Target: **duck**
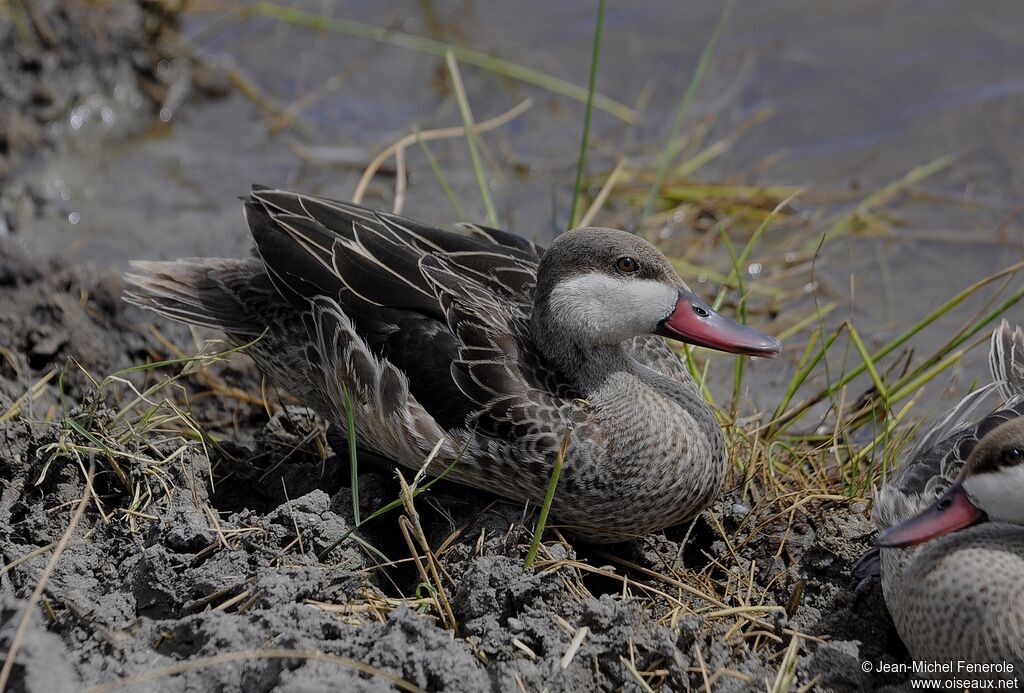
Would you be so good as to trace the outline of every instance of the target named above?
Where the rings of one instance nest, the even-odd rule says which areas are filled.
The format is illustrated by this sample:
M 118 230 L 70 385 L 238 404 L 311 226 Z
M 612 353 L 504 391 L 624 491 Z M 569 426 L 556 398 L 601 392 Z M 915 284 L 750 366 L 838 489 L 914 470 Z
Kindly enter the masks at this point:
M 883 595 L 897 631 L 915 661 L 952 663 L 954 677 L 1015 680 L 1024 672 L 1024 332 L 1003 321 L 990 338 L 989 360 L 992 382 L 965 397 L 915 446 L 888 483 L 876 492 L 875 513 Z M 975 420 L 974 414 L 995 398 L 995 409 Z M 971 673 L 959 668 L 958 662 L 970 663 Z M 935 671 L 932 676 L 950 677 L 950 672 Z
M 254 186 L 242 209 L 256 252 L 248 259 L 202 258 L 134 262 L 125 277 L 127 302 L 180 322 L 221 330 L 232 343 L 249 345 L 245 350 L 267 376 L 342 432 L 351 418 L 358 446 L 397 465 L 516 501 L 542 502 L 561 448 L 563 464 L 550 513 L 555 522 L 586 542 L 613 544 L 688 521 L 714 501 L 723 486 L 728 464 L 723 432 L 688 369 L 664 338 L 750 357 L 770 358 L 780 353 L 779 339 L 720 315 L 688 288 L 662 253 L 645 239 L 621 230 L 591 227 L 564 232 L 546 248 L 509 232 L 468 223 L 452 231 L 329 198 Z

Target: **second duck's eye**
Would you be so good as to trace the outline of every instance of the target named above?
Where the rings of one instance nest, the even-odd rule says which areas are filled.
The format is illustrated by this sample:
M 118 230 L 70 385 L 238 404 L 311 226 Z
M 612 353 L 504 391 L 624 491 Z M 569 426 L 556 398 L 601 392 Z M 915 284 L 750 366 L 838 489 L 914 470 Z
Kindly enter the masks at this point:
M 619 271 L 625 273 L 633 273 L 639 271 L 639 263 L 632 257 L 625 256 L 617 259 L 615 263 L 615 268 Z
M 1011 447 L 1004 450 L 1003 456 L 1005 465 L 1017 465 L 1024 462 L 1024 448 L 1018 447 Z

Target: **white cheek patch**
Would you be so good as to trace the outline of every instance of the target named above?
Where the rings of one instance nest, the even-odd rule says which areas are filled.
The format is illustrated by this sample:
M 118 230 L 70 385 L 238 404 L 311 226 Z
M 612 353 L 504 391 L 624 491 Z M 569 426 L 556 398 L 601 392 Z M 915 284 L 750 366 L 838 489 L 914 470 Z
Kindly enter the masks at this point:
M 999 470 L 970 476 L 964 479 L 963 486 L 973 504 L 988 515 L 989 519 L 996 521 L 1024 523 L 1024 464 L 1011 467 L 1005 467 Z
M 678 295 L 677 290 L 669 285 L 651 280 L 633 280 L 600 273 L 589 273 L 559 282 L 550 293 L 549 304 L 552 317 L 562 326 L 594 344 L 611 344 L 618 343 L 639 335 L 652 333 L 660 322 L 674 311 Z

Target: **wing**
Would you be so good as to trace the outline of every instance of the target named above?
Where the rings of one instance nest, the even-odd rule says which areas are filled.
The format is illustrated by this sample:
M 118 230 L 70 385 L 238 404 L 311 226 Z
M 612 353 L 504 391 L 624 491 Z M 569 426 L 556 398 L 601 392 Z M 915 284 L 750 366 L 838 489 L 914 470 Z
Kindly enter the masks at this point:
M 998 392 L 993 383 L 970 394 L 958 403 L 942 420 L 923 435 L 917 445 L 907 454 L 886 485 L 877 492 L 875 503 L 875 518 L 879 528 L 886 528 L 917 514 L 935 502 L 954 480 L 979 439 L 1004 421 L 1020 414 L 1015 411 L 1024 401 L 1011 402 L 978 420 L 973 415 L 987 401 L 991 407 L 991 396 Z
M 472 223 L 465 223 L 458 225 L 473 236 L 486 241 L 492 244 L 520 250 L 537 260 L 544 254 L 546 248 L 520 236 L 504 231 Z
M 343 202 L 277 190 L 256 189 L 245 204 L 246 216 L 259 253 L 276 288 L 301 312 L 315 297 L 331 297 L 352 323 L 352 328 L 376 357 L 386 359 L 406 376 L 411 395 L 446 429 L 460 428 L 480 405 L 457 384 L 450 366 L 459 356 L 459 342 L 433 284 L 424 274 L 421 265 L 424 258 L 437 256 L 460 281 L 514 309 L 522 320 L 529 316 L 535 283 L 537 255 L 526 250 L 527 244 L 509 242 L 514 236 L 500 231 L 503 244 L 484 236 L 475 238 L 435 228 L 398 216 L 372 211 Z
M 532 282 L 530 269 L 508 262 L 503 271 L 487 272 L 479 271 L 484 264 L 497 262 L 494 258 L 456 254 L 436 254 L 423 257 L 421 264 L 422 272 L 432 286 L 458 344 L 458 356 L 451 362 L 451 374 L 462 393 L 478 406 L 470 424 L 479 435 L 502 441 L 514 441 L 520 452 L 548 457 L 554 455 L 566 427 L 573 424 L 579 396 L 536 352 L 529 337 L 522 309 L 516 302 L 505 300 L 510 287 Z
M 407 376 L 387 360 L 379 358 L 368 349 L 349 318 L 336 301 L 326 297 L 318 297 L 309 301 L 308 308 L 301 316 L 310 339 L 305 355 L 310 368 L 320 376 L 311 378 L 318 386 L 322 399 L 327 402 L 338 423 L 344 422 L 350 405 L 358 437 L 362 445 L 409 468 L 417 469 L 437 443 L 444 438 L 446 442 L 440 459 L 450 459 L 457 454 L 455 443 L 410 391 Z

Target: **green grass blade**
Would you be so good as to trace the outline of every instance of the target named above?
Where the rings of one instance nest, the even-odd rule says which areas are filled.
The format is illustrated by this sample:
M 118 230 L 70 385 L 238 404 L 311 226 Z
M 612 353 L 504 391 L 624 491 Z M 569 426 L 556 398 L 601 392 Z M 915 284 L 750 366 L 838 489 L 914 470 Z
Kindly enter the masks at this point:
M 350 20 L 332 17 L 260 0 L 249 7 L 245 11 L 288 23 L 325 31 L 368 39 L 442 57 L 451 51 L 460 62 L 473 65 L 504 76 L 530 84 L 584 103 L 588 97 L 588 91 L 580 86 L 529 67 L 489 55 L 479 51 L 440 41 Z M 600 94 L 594 94 L 594 106 L 624 121 L 632 123 L 640 120 L 640 114 L 623 104 Z
M 354 522 L 358 527 L 361 523 L 360 514 L 358 471 L 358 462 L 353 404 L 348 388 L 342 383 L 342 393 L 344 402 L 350 469 L 350 479 Z
M 924 329 L 949 312 L 982 288 L 995 281 L 1024 269 L 1024 262 L 1019 262 L 974 283 L 943 303 L 926 316 L 892 340 L 879 350 L 871 355 L 871 361 L 877 362 L 904 344 Z M 867 365 L 863 363 L 844 374 L 835 382 L 830 384 L 779 418 L 775 423 L 782 424 L 797 418 L 804 412 L 819 402 L 833 395 L 867 370 Z M 1004 310 L 1021 299 L 1019 290 L 1000 305 L 1000 310 Z M 990 315 L 993 320 L 997 314 L 993 311 Z
M 844 325 L 840 325 L 826 338 L 813 357 L 808 360 L 803 366 L 798 368 L 791 379 L 785 394 L 779 404 L 772 418 L 773 422 L 773 427 L 796 419 L 792 417 L 784 417 L 783 414 L 797 391 L 810 376 L 825 356 L 831 346 L 842 331 Z M 812 339 L 805 348 L 803 360 L 812 349 L 816 341 Z M 820 328 L 816 332 L 820 337 Z
M 737 306 L 737 320 L 741 325 L 746 323 L 746 312 L 745 303 L 747 294 L 744 287 L 743 274 L 740 268 L 740 259 L 737 255 L 732 243 L 723 227 L 719 224 L 718 229 L 729 254 L 732 268 L 731 273 L 736 280 L 739 299 Z M 731 413 L 735 416 L 742 387 L 746 356 L 737 356 L 734 360 L 734 383 L 731 402 Z M 719 309 L 725 297 L 726 288 L 722 287 L 715 302 L 715 310 Z
M 417 129 L 414 134 L 426 158 L 431 169 L 443 190 L 458 219 L 463 222 L 469 221 L 458 201 L 453 189 L 450 184 L 447 178 L 427 144 L 420 136 L 419 132 Z
M 358 535 L 358 533 L 353 532 L 351 537 L 384 564 L 387 564 L 392 562 L 390 558 L 372 544 Z
M 702 52 L 692 78 L 677 109 L 668 140 L 668 145 L 660 157 L 656 173 L 645 201 L 637 225 L 636 229 L 642 229 L 644 223 L 652 210 L 657 195 L 668 169 L 670 161 L 673 155 L 673 143 L 677 140 L 684 120 L 710 61 L 710 58 L 730 16 L 734 2 L 729 0 L 724 9 L 721 16 L 706 45 Z
M 489 183 L 483 168 L 478 148 L 477 135 L 473 129 L 474 123 L 470 107 L 454 53 L 450 51 L 446 54 L 447 63 L 455 91 L 458 105 L 465 129 L 465 133 L 474 171 L 481 193 L 487 214 L 487 223 L 492 227 L 498 225 L 497 216 L 490 193 Z
M 970 327 L 962 331 L 952 339 L 937 349 L 934 355 L 909 373 L 905 375 L 894 384 L 892 389 L 898 389 L 902 395 L 917 388 L 912 387 L 913 383 L 917 382 L 922 374 L 933 373 L 930 377 L 922 382 L 926 382 L 943 370 L 932 371 L 933 365 L 947 361 L 942 355 L 947 354 L 960 347 L 988 325 L 1002 315 L 1010 308 L 1024 298 L 1024 287 L 1011 294 L 998 305 L 973 323 Z
M 882 398 L 884 406 L 888 409 L 888 391 L 875 366 L 874 361 L 868 352 L 856 328 L 848 321 L 846 327 L 857 349 L 877 391 Z
M 524 564 L 525 568 L 529 569 L 533 567 L 550 510 L 557 485 L 567 452 L 568 445 L 572 430 L 571 428 L 567 428 L 563 436 L 553 467 L 548 486 L 531 542 Z
M 737 258 L 730 246 L 730 251 L 732 263 L 732 268 L 718 294 L 712 307 L 718 310 L 723 302 L 728 288 L 734 285 L 742 291 L 742 270 L 758 242 L 766 231 L 768 226 L 775 217 L 799 195 L 802 190 L 798 190 L 793 192 L 775 206 L 769 214 L 764 218 L 745 245 L 739 256 Z
M 577 221 L 577 209 L 582 187 L 586 158 L 596 84 L 596 79 L 600 54 L 602 30 L 605 11 L 605 0 L 599 0 L 597 19 L 593 42 L 592 59 L 588 87 L 588 96 L 586 104 L 582 136 L 569 218 L 568 229 L 575 228 Z

